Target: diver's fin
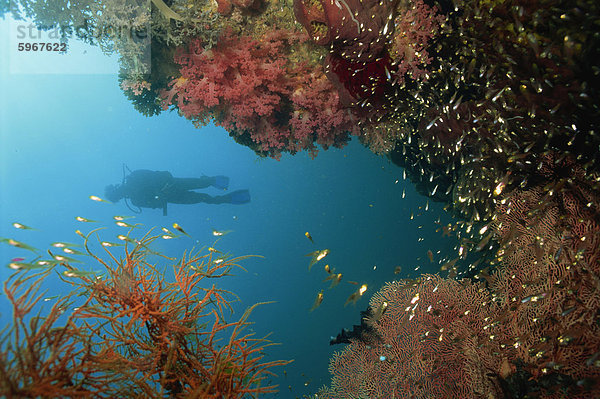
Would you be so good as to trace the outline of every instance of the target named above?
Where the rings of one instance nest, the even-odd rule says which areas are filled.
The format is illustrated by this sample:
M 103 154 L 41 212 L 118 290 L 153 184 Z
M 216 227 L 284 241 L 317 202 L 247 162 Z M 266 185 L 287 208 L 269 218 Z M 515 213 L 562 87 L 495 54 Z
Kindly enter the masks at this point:
M 233 192 L 228 195 L 230 199 L 230 203 L 233 204 L 243 204 L 247 203 L 251 201 L 249 190 L 243 189 L 245 190 L 238 190 Z
M 229 177 L 221 175 L 214 177 L 214 181 L 212 184 L 213 187 L 224 190 L 228 188 L 229 184 Z

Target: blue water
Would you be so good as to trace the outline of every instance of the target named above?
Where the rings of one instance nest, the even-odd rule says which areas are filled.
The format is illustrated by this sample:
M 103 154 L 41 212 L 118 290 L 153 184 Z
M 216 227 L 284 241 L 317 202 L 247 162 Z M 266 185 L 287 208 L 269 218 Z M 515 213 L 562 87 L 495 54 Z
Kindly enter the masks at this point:
M 253 312 L 253 329 L 260 337 L 272 331 L 271 339 L 282 344 L 267 349 L 269 359 L 295 359 L 292 364 L 275 370 L 279 376 L 271 381 L 280 385 L 279 398 L 294 398 L 315 392 L 321 385 L 329 383 L 328 360 L 336 347 L 329 346 L 329 337 L 359 322 L 359 312 L 367 306 L 369 297 L 386 281 L 437 271 L 439 258 L 450 253 L 453 241 L 435 232 L 437 219 L 450 220 L 438 204 L 429 202 L 429 211 L 424 211 L 427 199 L 417 194 L 409 181 L 402 180 L 402 170 L 354 141 L 344 148 L 321 151 L 314 160 L 305 153 L 283 156 L 281 160 L 260 159 L 250 150 L 234 142 L 223 129 L 213 126 L 198 129 L 172 111 L 148 119 L 137 112 L 120 91 L 116 74 L 94 75 L 10 75 L 5 63 L 1 66 L 0 237 L 12 237 L 45 251 L 53 241 L 82 242 L 75 232 L 106 226 L 100 238 L 115 241 L 114 235 L 126 232 L 114 225 L 113 215 L 134 215 L 146 230 L 178 223 L 193 237 L 159 242 L 154 248 L 175 257 L 192 248 L 214 243 L 213 229 L 234 231 L 219 241 L 219 248 L 237 255 L 255 254 L 264 256 L 243 261 L 245 269 L 217 282 L 224 288 L 234 291 L 241 299 L 232 318 L 238 318 L 245 308 L 257 302 L 276 301 Z M 223 174 L 231 177 L 230 189 L 249 188 L 253 202 L 245 205 L 169 205 L 168 217 L 159 210 L 145 209 L 137 216 L 122 203 L 109 204 L 90 201 L 89 195 L 102 196 L 105 185 L 121 183 L 123 163 L 131 169 L 169 170 L 176 178 Z M 343 306 L 346 299 L 357 287 L 347 280 L 368 284 L 368 291 L 355 306 Z M 14 257 L 31 257 L 29 252 L 4 245 L 0 246 L 0 262 L 5 265 Z M 331 290 L 322 266 L 326 263 L 345 275 L 341 284 Z M 330 255 L 309 272 L 307 253 L 329 247 Z M 308 312 L 319 290 L 324 289 L 324 302 L 313 312 Z M 3 296 L 0 303 L 2 322 L 10 322 L 10 311 Z M 12 228 L 13 221 L 35 227 L 26 231 Z M 76 215 L 99 221 L 91 225 L 75 221 Z M 0 279 L 5 280 L 12 272 L 7 266 L 0 267 Z M 100 269 L 90 258 L 81 258 L 89 269 Z M 435 263 L 430 262 L 426 254 L 429 248 L 435 253 Z M 314 237 L 314 245 L 304 236 L 307 230 Z M 403 267 L 400 275 L 393 274 L 396 266 Z

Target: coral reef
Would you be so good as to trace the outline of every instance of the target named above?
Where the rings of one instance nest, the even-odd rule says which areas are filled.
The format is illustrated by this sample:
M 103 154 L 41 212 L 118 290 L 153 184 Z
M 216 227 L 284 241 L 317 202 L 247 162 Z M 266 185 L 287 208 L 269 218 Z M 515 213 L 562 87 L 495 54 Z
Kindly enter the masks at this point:
M 257 0 L 219 0 L 215 2 L 154 1 L 144 11 L 109 0 L 50 12 L 26 1 L 22 14 L 14 7 L 2 11 L 33 18 L 41 25 L 58 21 L 65 34 L 83 20 L 90 21 L 81 32 L 82 38 L 122 55 L 121 87 L 139 111 L 149 116 L 171 107 L 200 127 L 212 120 L 236 140 L 264 156 L 280 157 L 282 153 L 343 146 L 353 134 L 374 152 L 388 155 L 426 196 L 446 203 L 465 229 L 456 231 L 458 256 L 441 268 L 464 279 L 457 281 L 427 274 L 417 281 L 388 283 L 372 300 L 367 322 L 374 332 L 350 339 L 348 347 L 331 361 L 332 387 L 321 390 L 321 397 L 583 397 L 599 396 L 600 220 L 599 202 L 600 42 L 597 27 L 600 3 L 593 0 L 566 1 L 408 0 L 297 0 L 277 3 Z M 34 378 L 66 395 L 69 389 L 100 389 L 99 382 L 117 363 L 128 365 L 113 376 L 127 392 L 145 392 L 157 386 L 167 392 L 213 392 L 236 388 L 254 394 L 263 369 L 233 353 L 216 354 L 199 344 L 220 334 L 221 327 L 242 328 L 246 321 L 223 325 L 220 308 L 209 314 L 159 307 L 160 298 L 132 288 L 131 282 L 158 292 L 164 288 L 138 267 L 141 248 L 128 253 L 126 263 L 112 269 L 111 280 L 85 280 L 78 287 L 93 293 L 68 323 L 57 337 L 51 328 L 68 302 L 61 301 L 45 320 L 35 319 L 29 329 L 22 318 L 31 310 L 16 295 L 26 280 L 16 280 L 5 288 L 16 310 L 13 340 L 3 359 L 8 390 L 35 396 L 39 391 L 26 391 Z M 129 20 L 135 31 L 148 23 L 153 36 L 149 71 L 141 63 L 149 52 L 134 41 L 92 37 L 93 28 Z M 111 351 L 100 351 L 79 326 L 87 317 L 115 323 L 114 332 L 145 333 L 143 343 L 134 336 L 105 335 Z M 188 318 L 213 316 L 213 328 L 192 341 L 210 361 L 200 363 L 188 349 L 188 325 L 176 322 L 182 313 Z M 195 274 L 180 269 L 175 275 L 184 298 Z M 76 363 L 72 372 L 43 346 L 88 363 Z M 26 356 L 18 355 L 28 340 L 42 343 Z M 203 293 L 224 307 L 218 290 Z M 466 269 L 460 263 L 473 254 L 481 256 Z M 35 368 L 35 359 L 45 359 L 49 368 Z M 103 324 L 89 323 L 90 332 L 102 331 Z M 119 338 L 143 346 L 116 345 Z M 136 363 L 127 357 L 131 352 L 144 361 Z M 86 375 L 90 363 L 100 374 Z M 127 321 L 111 318 L 115 312 Z M 232 334 L 234 341 L 248 336 Z
M 491 297 L 481 284 L 473 284 L 465 280 L 459 282 L 432 275 L 424 275 L 417 281 L 403 281 L 388 283 L 372 297 L 370 303 L 371 315 L 369 321 L 380 338 L 363 341 L 355 339 L 341 352 L 336 353 L 331 361 L 329 370 L 333 375 L 331 388 L 324 388 L 318 397 L 329 398 L 345 398 L 368 397 L 372 398 L 415 397 L 446 398 L 451 397 L 504 397 L 498 381 L 509 373 L 506 355 L 497 356 L 500 351 L 500 343 L 493 339 L 496 327 L 491 328 L 486 320 L 494 318 L 498 309 L 491 301 Z
M 294 152 L 306 150 L 316 153 L 315 141 L 325 148 L 332 146 L 341 146 L 349 139 L 348 134 L 357 132 L 351 114 L 340 107 L 338 96 L 321 71 L 312 69 L 304 63 L 289 66 L 286 52 L 290 46 L 304 40 L 285 31 L 276 31 L 265 34 L 260 40 L 234 35 L 229 31 L 223 34 L 216 45 L 209 49 L 204 48 L 199 40 L 193 41 L 187 51 L 180 51 L 174 59 L 181 66 L 180 77 L 173 81 L 170 89 L 163 92 L 164 106 L 175 103 L 182 114 L 199 126 L 205 125 L 213 117 L 216 124 L 222 126 L 235 136 L 249 136 L 257 152 L 277 157 L 283 151 Z
M 526 186 L 503 192 L 504 185 L 497 186 L 490 195 L 496 204 L 491 223 L 485 226 L 486 238 L 477 243 L 477 249 L 495 248 L 495 256 L 490 264 L 481 267 L 475 276 L 479 283 L 468 280 L 457 281 L 426 275 L 415 281 L 390 282 L 372 298 L 368 318 L 378 336 L 352 337 L 348 346 L 331 359 L 332 386 L 321 390 L 318 397 L 331 398 L 364 396 L 377 398 L 400 397 L 527 397 L 554 398 L 563 397 L 594 398 L 599 396 L 600 365 L 598 358 L 600 347 L 600 223 L 598 177 L 589 174 L 570 156 L 550 152 L 541 156 L 536 173 L 531 175 Z
M 52 272 L 52 268 L 32 274 L 25 269 L 18 271 L 4 286 L 4 291 L 12 306 L 14 323 L 3 332 L 0 348 L 0 390 L 6 397 L 129 397 L 136 396 L 153 397 L 176 396 L 212 398 L 241 398 L 274 391 L 276 387 L 262 384 L 274 367 L 289 363 L 285 361 L 263 361 L 265 348 L 271 343 L 244 330 L 251 312 L 258 304 L 250 306 L 237 321 L 227 321 L 226 311 L 231 310 L 232 295 L 213 284 L 206 284 L 207 280 L 224 276 L 243 259 L 219 256 L 213 251 L 184 254 L 180 261 L 162 256 L 162 260 L 173 261 L 173 279 L 167 279 L 156 264 L 149 263 L 148 255 L 161 256 L 148 248 L 157 237 L 148 235 L 138 240 L 129 239 L 132 248 L 125 247 L 123 258 L 118 258 L 107 250 L 108 259 L 103 259 L 87 249 L 90 255 L 105 269 L 102 274 L 81 271 L 64 262 L 60 266 L 65 284 L 72 287 L 72 291 L 57 299 L 47 315 L 41 312 L 42 305 L 49 300 L 39 289 Z
M 519 356 L 528 372 L 535 378 L 552 373 L 560 373 L 583 385 L 600 378 L 600 370 L 594 359 L 600 347 L 600 328 L 598 324 L 598 307 L 600 303 L 600 224 L 597 219 L 600 215 L 594 208 L 598 198 L 598 193 L 586 192 L 583 171 L 568 160 L 556 160 L 554 156 L 549 156 L 539 173 L 550 178 L 550 171 L 570 165 L 570 174 L 563 179 L 560 189 L 555 186 L 560 183 L 549 178 L 545 187 L 538 186 L 525 190 L 515 190 L 499 203 L 494 223 L 500 244 L 499 256 L 502 266 L 491 281 L 491 287 L 495 294 L 495 300 L 507 307 L 507 313 L 500 319 L 509 336 L 514 340 Z

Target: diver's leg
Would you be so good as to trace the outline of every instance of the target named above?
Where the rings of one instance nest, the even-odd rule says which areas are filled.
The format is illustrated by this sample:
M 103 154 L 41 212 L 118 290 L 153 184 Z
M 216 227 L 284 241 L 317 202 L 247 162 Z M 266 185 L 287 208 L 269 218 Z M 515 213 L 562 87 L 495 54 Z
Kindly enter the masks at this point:
M 220 196 L 211 196 L 207 194 L 190 191 L 182 191 L 171 193 L 168 197 L 168 202 L 178 204 L 195 204 L 199 203 L 218 204 L 230 203 L 233 204 L 241 204 L 250 202 L 250 195 L 248 190 L 239 190 Z
M 221 189 L 227 189 L 229 182 L 229 178 L 226 176 L 203 176 L 198 178 L 174 178 L 174 184 L 178 189 L 187 190 L 199 189 L 206 188 L 212 186 Z
M 185 190 L 190 190 L 197 189 L 206 188 L 212 185 L 214 181 L 214 177 L 205 176 L 197 178 L 174 178 L 173 183 L 178 189 Z

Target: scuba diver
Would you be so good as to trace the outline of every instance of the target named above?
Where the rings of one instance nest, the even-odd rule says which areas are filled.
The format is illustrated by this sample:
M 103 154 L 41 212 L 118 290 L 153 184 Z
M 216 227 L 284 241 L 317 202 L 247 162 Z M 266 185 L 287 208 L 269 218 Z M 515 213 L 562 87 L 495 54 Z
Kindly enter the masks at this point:
M 250 194 L 248 190 L 238 190 L 224 195 L 214 196 L 203 193 L 199 193 L 191 190 L 206 188 L 211 186 L 225 191 L 229 184 L 229 178 L 225 176 L 204 176 L 197 178 L 175 178 L 167 171 L 135 170 L 125 177 L 121 185 L 110 185 L 105 188 L 105 198 L 112 202 L 117 202 L 122 198 L 130 200 L 133 205 L 142 208 L 162 208 L 164 216 L 167 216 L 167 203 L 182 204 L 195 204 L 199 203 L 218 204 L 242 204 L 250 202 Z

